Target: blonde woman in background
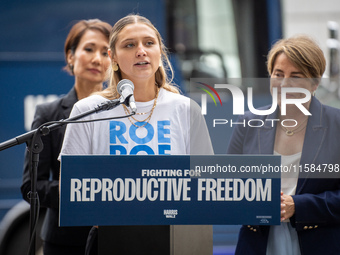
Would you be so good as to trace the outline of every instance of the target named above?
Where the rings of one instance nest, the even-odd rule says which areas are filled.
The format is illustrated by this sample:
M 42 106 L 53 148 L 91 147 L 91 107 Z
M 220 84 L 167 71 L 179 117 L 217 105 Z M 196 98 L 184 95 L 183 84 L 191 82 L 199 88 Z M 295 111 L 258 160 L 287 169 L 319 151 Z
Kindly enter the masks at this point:
M 326 64 L 323 52 L 313 40 L 305 36 L 298 36 L 278 41 L 269 52 L 267 65 L 271 80 L 270 89 L 277 88 L 278 92 L 278 107 L 275 112 L 267 116 L 257 116 L 251 113 L 247 113 L 238 120 L 260 119 L 266 124 L 258 128 L 236 126 L 228 148 L 228 154 L 270 154 L 281 155 L 282 165 L 298 170 L 287 173 L 281 173 L 281 224 L 277 226 L 243 226 L 240 231 L 236 254 L 250 254 L 291 255 L 306 254 L 310 255 L 329 254 L 340 254 L 340 178 L 327 178 L 328 169 L 339 167 L 340 161 L 340 110 L 321 104 L 315 96 L 302 105 L 312 114 L 307 116 L 294 104 L 288 104 L 286 115 L 282 115 L 281 96 L 281 89 L 287 87 L 292 88 L 296 87 L 307 89 L 313 96 L 320 83 Z M 323 178 L 308 178 L 299 174 L 299 170 L 312 165 L 318 167 L 328 166 Z M 305 98 L 306 94 L 290 93 L 285 96 L 289 99 L 298 99 Z M 279 119 L 274 126 L 267 120 Z M 262 109 L 268 109 L 268 105 Z

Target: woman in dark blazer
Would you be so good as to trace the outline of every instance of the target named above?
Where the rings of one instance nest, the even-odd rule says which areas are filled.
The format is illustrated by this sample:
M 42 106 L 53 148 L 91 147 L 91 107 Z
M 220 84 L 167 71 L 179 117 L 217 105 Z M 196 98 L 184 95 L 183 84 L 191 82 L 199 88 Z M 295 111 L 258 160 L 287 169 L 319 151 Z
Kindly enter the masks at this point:
M 76 77 L 74 86 L 67 95 L 53 102 L 42 104 L 37 106 L 32 126 L 32 130 L 47 122 L 59 120 L 68 118 L 74 104 L 79 100 L 86 97 L 92 93 L 103 89 L 103 82 L 106 77 L 106 71 L 110 64 L 110 60 L 107 52 L 110 32 L 112 28 L 108 23 L 96 19 L 94 20 L 82 20 L 76 23 L 71 29 L 65 42 L 65 56 L 67 63 L 65 70 Z M 58 226 L 59 212 L 59 179 L 60 163 L 57 159 L 61 148 L 65 130 L 65 126 L 53 131 L 49 135 L 41 137 L 44 145 L 44 149 L 39 155 L 39 162 L 37 176 L 37 190 L 41 206 L 48 208 L 42 229 L 42 234 L 44 255 L 53 254 L 85 254 L 85 247 L 90 227 L 64 227 L 62 228 Z M 23 182 L 21 189 L 23 198 L 29 202 L 28 195 L 31 189 L 31 181 L 29 165 L 29 156 L 26 151 L 24 167 Z
M 340 173 L 339 169 L 340 161 L 340 110 L 322 104 L 313 96 L 303 105 L 312 115 L 306 115 L 293 104 L 287 106 L 287 113 L 283 116 L 280 96 L 283 87 L 302 87 L 314 94 L 325 70 L 325 60 L 321 50 L 309 37 L 299 36 L 276 42 L 268 55 L 268 69 L 271 79 L 271 92 L 276 87 L 278 91 L 278 107 L 274 113 L 266 116 L 259 116 L 248 112 L 237 121 L 241 122 L 256 119 L 261 123 L 265 123 L 260 127 L 253 127 L 237 125 L 234 130 L 228 149 L 229 154 L 274 154 L 281 155 L 283 165 L 292 166 L 299 170 L 294 173 L 282 173 L 281 180 L 281 224 L 277 226 L 242 226 L 235 254 L 264 254 L 286 255 L 305 254 L 309 255 L 330 254 L 340 254 Z M 286 98 L 295 99 L 302 98 L 306 95 L 295 93 L 288 93 Z M 269 109 L 268 105 L 262 109 Z M 318 168 L 323 170 L 313 171 Z

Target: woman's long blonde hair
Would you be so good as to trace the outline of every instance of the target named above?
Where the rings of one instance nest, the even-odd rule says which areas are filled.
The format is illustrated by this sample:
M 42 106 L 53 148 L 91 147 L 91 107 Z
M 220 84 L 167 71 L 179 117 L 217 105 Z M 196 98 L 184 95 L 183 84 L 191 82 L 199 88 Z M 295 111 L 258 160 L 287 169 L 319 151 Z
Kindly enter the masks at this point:
M 120 98 L 116 88 L 118 83 L 122 78 L 120 70 L 114 72 L 112 67 L 114 63 L 112 58 L 116 55 L 115 48 L 119 34 L 127 25 L 139 23 L 145 24 L 154 30 L 157 38 L 159 42 L 161 54 L 161 65 L 157 70 L 155 74 L 155 78 L 156 84 L 159 88 L 163 88 L 171 92 L 175 93 L 179 93 L 179 89 L 172 83 L 174 75 L 172 67 L 167 54 L 167 50 L 163 42 L 160 34 L 151 22 L 146 18 L 142 16 L 133 14 L 126 16 L 118 21 L 116 23 L 113 27 L 110 36 L 109 45 L 111 52 L 111 65 L 108 70 L 109 82 L 107 89 L 96 93 L 110 100 Z

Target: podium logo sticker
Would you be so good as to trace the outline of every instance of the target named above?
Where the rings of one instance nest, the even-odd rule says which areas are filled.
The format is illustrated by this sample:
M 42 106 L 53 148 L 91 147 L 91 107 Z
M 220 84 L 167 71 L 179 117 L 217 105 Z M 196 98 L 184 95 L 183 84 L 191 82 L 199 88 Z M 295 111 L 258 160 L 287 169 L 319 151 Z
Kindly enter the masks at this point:
M 256 216 L 257 219 L 259 219 L 259 223 L 262 224 L 269 224 L 271 219 L 272 219 L 272 216 L 270 215 L 266 216 Z
M 168 218 L 176 218 L 177 213 L 178 215 L 178 210 L 176 209 L 165 209 L 164 212 L 165 217 Z

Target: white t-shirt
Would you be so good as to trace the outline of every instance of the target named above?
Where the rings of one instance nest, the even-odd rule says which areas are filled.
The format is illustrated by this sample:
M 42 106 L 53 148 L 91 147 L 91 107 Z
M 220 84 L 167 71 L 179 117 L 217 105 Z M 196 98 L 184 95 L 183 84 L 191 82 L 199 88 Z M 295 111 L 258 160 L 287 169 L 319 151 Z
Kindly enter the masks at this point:
M 144 155 L 148 154 L 161 155 L 169 154 L 172 155 L 184 155 L 188 154 L 197 155 L 209 155 L 213 154 L 213 150 L 205 120 L 201 114 L 200 108 L 197 103 L 182 95 L 176 94 L 163 89 L 160 89 L 156 105 L 150 120 L 144 127 L 134 127 L 128 118 L 121 118 L 113 120 L 72 124 L 68 124 L 65 134 L 63 145 L 61 151 L 61 155 L 85 155 L 89 154 L 104 155 Z M 79 101 L 74 105 L 70 117 L 73 117 L 90 110 L 108 100 L 103 97 L 98 95 L 94 95 Z M 93 114 L 82 119 L 95 119 L 112 117 L 125 116 L 126 114 L 122 105 L 113 109 Z M 133 116 L 139 120 L 146 119 L 154 103 L 154 100 L 147 102 L 136 102 L 137 108 L 137 112 L 146 112 L 147 114 Z M 145 125 L 142 121 L 139 125 Z

